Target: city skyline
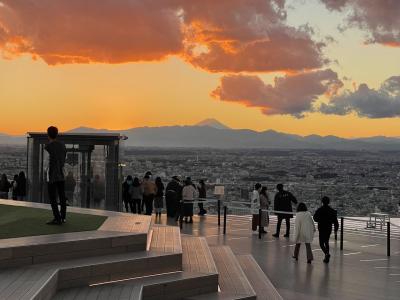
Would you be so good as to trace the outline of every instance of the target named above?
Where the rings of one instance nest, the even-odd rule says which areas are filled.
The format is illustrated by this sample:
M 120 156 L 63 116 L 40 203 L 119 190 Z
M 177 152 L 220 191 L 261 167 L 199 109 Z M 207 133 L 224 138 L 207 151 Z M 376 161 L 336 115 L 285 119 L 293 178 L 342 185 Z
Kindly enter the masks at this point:
M 393 1 L 325 0 L 300 1 L 296 0 L 206 1 L 200 5 L 194 1 L 165 0 L 156 2 L 142 1 L 98 2 L 86 0 L 85 4 L 59 0 L 53 6 L 48 0 L 18 1 L 0 0 L 0 98 L 2 102 L 3 120 L 0 124 L 0 133 L 22 134 L 28 131 L 44 131 L 49 124 L 56 124 L 62 132 L 81 126 L 96 128 L 119 129 L 149 126 L 191 125 L 207 118 L 214 118 L 234 129 L 247 128 L 258 131 L 270 129 L 304 136 L 314 134 L 345 137 L 388 136 L 400 136 L 398 123 L 400 112 L 400 39 L 399 24 L 396 15 L 400 4 Z

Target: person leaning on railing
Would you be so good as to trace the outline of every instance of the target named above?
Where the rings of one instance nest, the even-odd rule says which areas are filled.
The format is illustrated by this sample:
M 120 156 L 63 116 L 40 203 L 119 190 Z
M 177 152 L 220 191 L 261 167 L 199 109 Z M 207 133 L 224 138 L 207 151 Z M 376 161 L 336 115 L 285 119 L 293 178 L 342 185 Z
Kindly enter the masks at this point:
M 282 220 L 285 219 L 286 223 L 286 233 L 283 237 L 289 237 L 290 231 L 290 218 L 293 218 L 292 207 L 292 203 L 297 204 L 297 200 L 292 193 L 288 192 L 283 189 L 283 184 L 278 184 L 277 187 L 278 192 L 275 196 L 274 203 L 274 210 L 279 211 L 288 212 L 288 214 L 282 213 L 277 213 L 278 220 L 277 223 L 276 232 L 273 236 L 278 238 L 279 237 Z

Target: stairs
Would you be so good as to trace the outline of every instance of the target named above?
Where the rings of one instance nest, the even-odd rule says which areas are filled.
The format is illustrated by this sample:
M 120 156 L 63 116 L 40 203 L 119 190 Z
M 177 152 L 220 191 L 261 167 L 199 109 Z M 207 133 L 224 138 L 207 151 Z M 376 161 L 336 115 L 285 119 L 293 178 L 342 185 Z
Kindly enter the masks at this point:
M 163 300 L 186 299 L 196 300 L 229 299 L 282 299 L 254 259 L 250 255 L 236 257 L 228 246 L 209 247 L 206 240 L 200 237 L 182 236 L 178 227 L 152 225 L 139 215 L 140 222 L 135 222 L 135 216 L 124 217 L 122 227 L 116 217 L 110 219 L 103 228 L 94 232 L 84 232 L 28 238 L 2 240 L 0 248 L 0 299 L 96 299 Z

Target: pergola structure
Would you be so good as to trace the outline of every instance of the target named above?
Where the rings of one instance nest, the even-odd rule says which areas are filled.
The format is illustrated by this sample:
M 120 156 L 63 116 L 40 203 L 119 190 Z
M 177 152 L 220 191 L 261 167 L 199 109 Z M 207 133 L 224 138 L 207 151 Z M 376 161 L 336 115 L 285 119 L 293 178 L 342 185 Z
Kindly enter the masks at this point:
M 125 137 L 117 133 L 109 134 L 65 133 L 59 135 L 58 139 L 66 145 L 67 153 L 65 168 L 66 178 L 65 187 L 69 205 L 90 208 L 96 208 L 119 211 L 121 207 L 120 194 L 121 187 L 120 154 L 121 142 Z M 48 155 L 45 150 L 45 146 L 48 142 L 48 138 L 46 133 L 29 132 L 27 139 L 27 163 L 28 185 L 28 200 L 32 202 L 48 203 L 49 201 L 47 193 L 46 172 L 48 161 Z

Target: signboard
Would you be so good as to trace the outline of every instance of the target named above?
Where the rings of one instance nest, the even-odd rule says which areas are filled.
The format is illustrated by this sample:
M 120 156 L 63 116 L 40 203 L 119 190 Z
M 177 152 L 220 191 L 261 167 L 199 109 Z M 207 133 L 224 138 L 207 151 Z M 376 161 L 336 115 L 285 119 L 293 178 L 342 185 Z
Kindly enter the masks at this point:
M 220 196 L 224 195 L 224 186 L 215 186 L 214 191 L 214 195 L 222 195 Z

